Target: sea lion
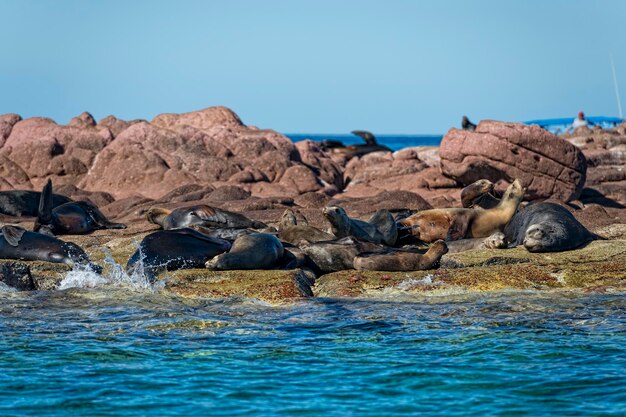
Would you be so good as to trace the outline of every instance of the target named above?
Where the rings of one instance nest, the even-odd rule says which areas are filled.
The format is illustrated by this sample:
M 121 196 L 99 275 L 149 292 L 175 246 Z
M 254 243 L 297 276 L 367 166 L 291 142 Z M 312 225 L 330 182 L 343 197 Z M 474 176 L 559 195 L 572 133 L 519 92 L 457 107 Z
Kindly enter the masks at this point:
M 233 228 L 244 228 L 261 229 L 267 227 L 264 223 L 252 220 L 241 214 L 228 211 L 205 205 L 198 205 L 187 207 L 170 210 L 162 208 L 151 208 L 146 215 L 148 221 L 152 223 L 160 225 L 164 230 L 168 230 L 198 225 L 206 227 Z
M 233 270 L 272 269 L 283 256 L 284 250 L 283 245 L 277 237 L 268 233 L 255 233 L 242 236 L 235 240 L 229 252 L 216 256 L 205 263 L 206 268 L 213 270 Z
M 593 240 L 602 238 L 590 232 L 565 208 L 558 204 L 547 202 L 541 202 L 528 205 L 517 212 L 503 230 L 511 248 L 522 244 L 530 252 L 554 252 L 575 249 Z
M 486 238 L 477 238 L 463 239 L 447 242 L 448 249 L 448 253 L 457 253 L 470 250 L 479 249 L 502 249 L 507 248 L 508 244 L 504 233 L 500 232 L 496 232 Z
M 524 195 L 524 190 L 519 180 L 515 180 L 507 189 L 498 205 L 491 209 L 469 208 L 450 208 L 423 210 L 399 222 L 400 226 L 407 229 L 410 234 L 422 241 L 429 243 L 439 239 L 452 240 L 458 240 L 464 238 L 471 238 L 486 237 L 497 231 L 502 231 L 504 227 L 514 215 Z
M 442 240 L 438 240 L 432 244 L 426 253 L 419 253 L 412 251 L 402 251 L 398 250 L 385 254 L 374 254 L 355 257 L 353 264 L 355 270 L 392 271 L 410 271 L 431 269 L 437 265 L 443 255 L 447 253 L 448 249 L 446 243 Z
M 375 136 L 371 132 L 360 130 L 353 130 L 351 133 L 362 138 L 366 144 L 346 145 L 339 141 L 335 140 L 327 140 L 320 142 L 320 146 L 324 150 L 343 157 L 349 159 L 367 154 L 373 152 L 382 151 L 393 152 L 388 146 L 378 144 Z
M 302 224 L 298 224 L 298 222 L 294 212 L 288 208 L 283 214 L 278 227 L 278 236 L 281 241 L 287 242 L 293 244 L 297 244 L 302 241 L 311 242 L 326 241 L 335 239 L 335 236 L 312 226 Z
M 211 237 L 190 228 L 157 231 L 148 235 L 143 239 L 138 248 L 128 261 L 126 269 L 130 274 L 143 266 L 143 271 L 149 279 L 153 281 L 158 273 L 164 270 L 171 270 L 195 268 L 203 268 L 206 262 L 215 256 L 228 251 L 231 247 L 231 243 L 225 240 Z
M 308 266 L 318 274 L 323 274 L 342 270 L 353 269 L 354 258 L 360 254 L 365 253 L 382 253 L 388 250 L 383 246 L 368 242 L 362 242 L 350 237 L 347 237 L 332 241 L 317 242 L 308 244 L 302 244 L 299 246 L 301 250 L 308 258 Z
M 84 250 L 77 245 L 71 242 L 66 242 L 56 238 L 29 231 L 18 226 L 8 225 L 0 227 L 0 259 L 14 259 L 30 261 L 43 261 L 73 265 L 77 264 L 87 266 L 95 272 L 101 272 L 102 268 L 92 263 Z
M 476 130 L 477 125 L 471 122 L 468 117 L 464 115 L 462 118 L 462 123 L 461 125 L 463 130 L 472 131 L 472 132 Z
M 462 207 L 469 208 L 480 207 L 484 209 L 490 209 L 496 207 L 499 203 L 501 201 L 492 195 L 494 187 L 494 184 L 490 181 L 486 179 L 482 179 L 473 183 L 462 189 L 461 196 Z
M 33 228 L 33 231 L 49 235 L 82 234 L 90 233 L 95 230 L 108 229 L 125 229 L 126 225 L 119 223 L 112 223 L 102 214 L 96 206 L 87 201 L 69 202 L 53 208 L 52 182 L 49 179 L 42 191 L 38 215 Z
M 353 236 L 359 240 L 375 243 L 383 243 L 389 246 L 393 246 L 396 242 L 397 238 L 397 226 L 393 217 L 388 211 L 383 209 L 379 210 L 366 222 L 348 217 L 344 209 L 338 206 L 330 206 L 323 209 L 323 213 L 331 225 L 330 231 L 338 238 Z
M 26 216 L 33 217 L 37 216 L 41 197 L 41 192 L 22 190 L 12 190 L 10 191 L 4 191 L 0 192 L 0 214 L 4 214 L 17 217 Z M 54 194 L 52 196 L 52 206 L 53 208 L 72 201 L 71 199 L 62 195 Z

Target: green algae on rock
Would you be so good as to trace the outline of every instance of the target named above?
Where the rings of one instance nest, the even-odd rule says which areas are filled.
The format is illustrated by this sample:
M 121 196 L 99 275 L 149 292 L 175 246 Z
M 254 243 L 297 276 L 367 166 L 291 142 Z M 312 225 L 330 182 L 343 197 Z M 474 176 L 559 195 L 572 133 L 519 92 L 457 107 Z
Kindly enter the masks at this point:
M 273 304 L 279 303 L 304 297 L 309 297 L 313 295 L 311 288 L 314 280 L 309 274 L 299 269 L 291 270 L 245 270 L 213 271 L 202 269 L 189 269 L 163 273 L 160 277 L 166 280 L 165 290 L 184 297 L 201 298 L 213 298 L 239 296 L 253 298 Z

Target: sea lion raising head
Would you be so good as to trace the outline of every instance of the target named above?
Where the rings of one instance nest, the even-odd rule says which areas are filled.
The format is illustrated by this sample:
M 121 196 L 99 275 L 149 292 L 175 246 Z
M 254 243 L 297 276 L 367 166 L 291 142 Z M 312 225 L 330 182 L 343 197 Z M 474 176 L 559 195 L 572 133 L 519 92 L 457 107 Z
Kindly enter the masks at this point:
M 197 205 L 195 206 L 179 208 L 172 210 L 161 208 L 151 208 L 146 215 L 148 221 L 152 223 L 160 225 L 164 230 L 168 230 L 187 227 L 194 225 L 209 227 L 232 228 L 248 228 L 259 229 L 267 227 L 264 223 L 252 220 L 241 214 L 228 211 L 206 205 Z
M 340 238 L 352 236 L 360 240 L 375 243 L 382 243 L 390 246 L 394 245 L 397 239 L 397 227 L 392 215 L 386 210 L 378 210 L 367 222 L 349 217 L 343 208 L 336 206 L 330 206 L 323 209 L 323 213 L 331 225 L 331 232 L 338 238 Z
M 462 129 L 465 130 L 472 131 L 472 132 L 476 130 L 477 125 L 471 122 L 468 117 L 464 115 L 462 118 Z
M 500 201 L 492 195 L 494 187 L 494 184 L 490 181 L 486 179 L 482 179 L 473 183 L 462 189 L 461 196 L 462 207 L 469 208 L 480 207 L 484 209 L 488 209 L 496 207 Z
M 335 236 L 314 227 L 303 224 L 299 224 L 294 212 L 290 209 L 286 209 L 281 219 L 278 229 L 278 237 L 283 241 L 293 244 L 297 244 L 303 241 L 308 242 L 314 242 L 331 240 L 335 238 Z

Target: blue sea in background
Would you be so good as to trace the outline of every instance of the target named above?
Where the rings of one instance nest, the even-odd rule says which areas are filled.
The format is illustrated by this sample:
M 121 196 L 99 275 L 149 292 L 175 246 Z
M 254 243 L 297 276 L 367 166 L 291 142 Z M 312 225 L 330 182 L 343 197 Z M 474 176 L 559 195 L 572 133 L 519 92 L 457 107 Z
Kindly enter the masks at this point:
M 626 414 L 626 300 L 623 294 L 586 294 L 571 292 L 503 292 L 438 296 L 395 296 L 387 300 L 313 299 L 276 307 L 246 299 L 208 300 L 181 299 L 145 290 L 104 288 L 23 293 L 0 291 L 0 415 L 7 416 L 443 416 L 621 416 Z
M 385 145 L 395 151 L 406 147 L 419 146 L 439 146 L 443 135 L 375 135 L 379 144 Z M 338 140 L 347 145 L 364 144 L 364 140 L 355 135 L 349 134 L 284 134 L 294 142 L 309 139 L 318 142 L 324 140 Z

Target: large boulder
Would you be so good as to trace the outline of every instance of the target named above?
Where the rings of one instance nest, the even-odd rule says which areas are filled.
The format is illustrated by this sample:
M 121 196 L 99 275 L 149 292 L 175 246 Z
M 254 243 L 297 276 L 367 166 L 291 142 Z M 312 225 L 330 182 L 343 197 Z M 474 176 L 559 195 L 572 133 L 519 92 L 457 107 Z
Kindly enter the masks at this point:
M 485 177 L 495 183 L 500 180 L 511 182 L 517 177 L 527 189 L 526 199 L 551 198 L 564 201 L 576 200 L 580 195 L 586 179 L 587 162 L 582 152 L 575 146 L 536 125 L 530 125 L 493 121 L 481 121 L 474 132 L 452 128 L 444 137 L 440 147 L 441 169 L 444 174 L 456 180 L 465 186 Z

